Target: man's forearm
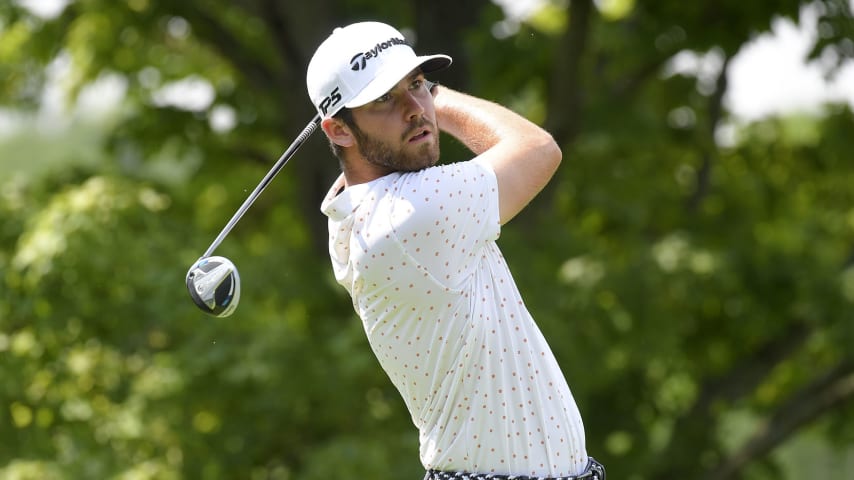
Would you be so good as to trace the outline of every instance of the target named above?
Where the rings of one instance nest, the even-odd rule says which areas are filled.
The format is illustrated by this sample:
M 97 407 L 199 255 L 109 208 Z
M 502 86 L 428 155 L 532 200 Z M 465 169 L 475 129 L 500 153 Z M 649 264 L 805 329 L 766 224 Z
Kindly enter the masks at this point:
M 505 107 L 489 101 L 458 92 L 443 86 L 438 86 L 433 92 L 437 121 L 440 129 L 456 138 L 484 161 L 492 166 L 498 178 L 501 207 L 501 223 L 509 221 L 542 189 L 556 171 L 562 156 L 559 148 L 550 134 L 535 124 Z
M 459 140 L 476 154 L 480 154 L 502 140 L 538 142 L 548 142 L 552 140 L 549 134 L 533 123 L 512 111 L 496 103 L 459 92 L 444 86 L 437 86 L 434 91 L 434 99 L 438 122 L 441 129 Z

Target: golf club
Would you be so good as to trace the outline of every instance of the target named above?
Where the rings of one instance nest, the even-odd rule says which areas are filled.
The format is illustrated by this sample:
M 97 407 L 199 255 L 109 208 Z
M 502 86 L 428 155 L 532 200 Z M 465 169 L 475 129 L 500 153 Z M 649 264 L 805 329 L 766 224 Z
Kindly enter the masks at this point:
M 297 150 L 314 132 L 320 123 L 322 117 L 318 114 L 312 119 L 250 194 L 204 253 L 189 269 L 186 276 L 186 284 L 190 295 L 196 305 L 204 312 L 219 317 L 226 317 L 232 314 L 238 305 L 240 294 L 240 279 L 235 265 L 225 257 L 211 255 L 276 175 L 288 162 Z

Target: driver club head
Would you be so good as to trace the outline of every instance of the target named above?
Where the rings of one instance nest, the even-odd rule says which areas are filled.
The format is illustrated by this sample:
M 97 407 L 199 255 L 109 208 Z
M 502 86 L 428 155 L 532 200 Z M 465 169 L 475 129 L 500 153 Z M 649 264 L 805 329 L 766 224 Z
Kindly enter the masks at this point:
M 240 280 L 238 272 L 234 264 L 225 257 L 218 256 L 202 257 L 190 267 L 186 277 L 186 284 L 190 295 L 196 305 L 205 313 L 218 317 L 226 317 L 232 314 L 238 305 L 240 296 Z

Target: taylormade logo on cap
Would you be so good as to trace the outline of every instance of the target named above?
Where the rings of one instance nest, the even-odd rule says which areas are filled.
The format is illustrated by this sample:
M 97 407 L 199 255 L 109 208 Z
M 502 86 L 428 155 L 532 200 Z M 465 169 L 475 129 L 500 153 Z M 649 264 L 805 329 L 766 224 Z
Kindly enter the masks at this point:
M 406 45 L 404 38 L 391 38 L 386 41 L 378 44 L 372 49 L 366 52 L 357 53 L 351 60 L 351 70 L 358 71 L 365 69 L 367 62 L 372 59 L 377 57 L 382 51 L 396 45 Z
M 377 22 L 359 22 L 335 30 L 317 49 L 308 66 L 306 77 L 307 88 L 311 101 L 323 118 L 330 118 L 343 108 L 356 108 L 372 101 L 389 91 L 412 71 L 420 68 L 424 74 L 446 68 L 451 62 L 451 58 L 445 55 L 417 56 L 400 32 L 391 26 Z

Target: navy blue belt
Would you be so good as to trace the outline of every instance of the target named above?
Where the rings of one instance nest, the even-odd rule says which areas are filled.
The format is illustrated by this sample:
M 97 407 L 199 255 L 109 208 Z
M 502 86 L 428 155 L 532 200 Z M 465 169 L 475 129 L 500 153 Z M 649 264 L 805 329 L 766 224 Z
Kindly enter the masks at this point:
M 557 477 L 537 477 L 513 475 L 505 475 L 476 473 L 458 472 L 449 472 L 429 470 L 423 480 L 605 480 L 606 476 L 604 466 L 598 462 L 592 457 L 588 457 L 588 464 L 584 472 L 578 475 Z

